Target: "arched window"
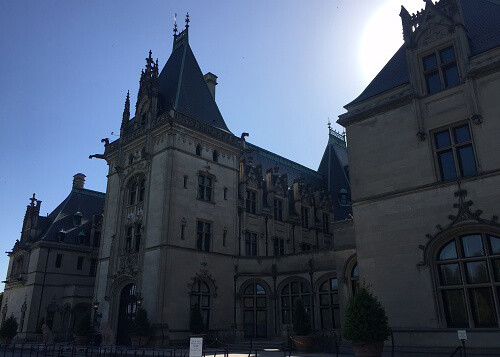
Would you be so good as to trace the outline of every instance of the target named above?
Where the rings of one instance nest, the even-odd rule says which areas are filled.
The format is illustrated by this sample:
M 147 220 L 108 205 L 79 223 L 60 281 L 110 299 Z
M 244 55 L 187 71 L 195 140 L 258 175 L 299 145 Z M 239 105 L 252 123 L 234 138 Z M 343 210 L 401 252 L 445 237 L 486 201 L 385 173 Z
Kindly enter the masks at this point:
M 209 327 L 210 311 L 211 303 L 210 289 L 207 283 L 201 280 L 197 280 L 193 285 L 191 292 L 191 298 L 190 302 L 191 310 L 195 308 L 196 304 L 199 304 L 203 318 L 203 321 L 207 330 Z
M 144 201 L 145 193 L 145 187 L 146 181 L 143 175 L 139 175 L 129 181 L 128 186 L 128 203 L 129 205 L 133 205 Z
M 352 268 L 350 274 L 350 284 L 352 295 L 356 294 L 359 288 L 359 273 L 357 261 Z
M 329 278 L 320 285 L 319 290 L 319 300 L 320 310 L 321 324 L 321 328 L 324 329 L 340 328 L 340 312 L 338 290 L 338 278 Z
M 500 237 L 487 233 L 473 233 L 457 236 L 441 245 L 435 257 L 435 265 L 438 289 L 448 327 L 497 327 L 499 324 L 497 312 L 500 308 Z
M 282 324 L 291 324 L 293 320 L 293 311 L 295 307 L 298 300 L 302 300 L 306 309 L 310 316 L 310 308 L 311 304 L 310 293 L 310 289 L 307 283 L 302 282 L 298 281 L 293 281 L 283 287 L 281 291 L 281 316 Z
M 245 338 L 262 337 L 267 337 L 267 295 L 264 286 L 258 283 L 252 283 L 245 288 L 243 295 L 243 313 L 244 335 Z
M 144 201 L 145 187 L 145 179 L 141 179 L 139 185 L 139 197 L 138 202 L 142 202 Z
M 130 186 L 129 193 L 129 205 L 132 205 L 136 203 L 137 190 L 138 186 L 136 182 L 135 182 Z

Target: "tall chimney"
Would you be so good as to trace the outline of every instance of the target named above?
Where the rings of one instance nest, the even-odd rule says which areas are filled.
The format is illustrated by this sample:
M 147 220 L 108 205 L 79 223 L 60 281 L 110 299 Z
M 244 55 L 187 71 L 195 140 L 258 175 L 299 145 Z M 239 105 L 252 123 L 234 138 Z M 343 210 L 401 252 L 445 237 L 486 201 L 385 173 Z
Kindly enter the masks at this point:
M 73 188 L 79 188 L 83 189 L 84 188 L 85 178 L 87 176 L 82 173 L 78 173 L 73 176 L 74 177 L 73 182 Z
M 204 77 L 205 81 L 214 100 L 215 100 L 215 93 L 217 82 L 217 76 L 210 72 L 209 72 L 204 75 Z

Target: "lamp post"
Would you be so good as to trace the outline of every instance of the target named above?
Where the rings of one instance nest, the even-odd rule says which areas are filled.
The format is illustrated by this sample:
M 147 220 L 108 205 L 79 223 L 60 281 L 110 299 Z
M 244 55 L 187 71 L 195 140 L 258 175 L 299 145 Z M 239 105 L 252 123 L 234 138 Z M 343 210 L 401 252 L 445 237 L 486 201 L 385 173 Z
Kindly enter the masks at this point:
M 99 301 L 95 300 L 93 303 L 94 317 L 93 321 L 94 333 L 94 345 L 99 345 L 101 340 L 99 337 L 100 335 L 99 330 L 100 322 L 102 315 L 103 314 L 98 312 L 99 308 Z

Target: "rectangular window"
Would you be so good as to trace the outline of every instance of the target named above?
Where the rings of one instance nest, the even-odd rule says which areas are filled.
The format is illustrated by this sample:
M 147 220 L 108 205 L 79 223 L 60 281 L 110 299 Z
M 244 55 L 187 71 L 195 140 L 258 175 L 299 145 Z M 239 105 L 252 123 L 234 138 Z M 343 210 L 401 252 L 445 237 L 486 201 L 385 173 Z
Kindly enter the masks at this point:
M 255 233 L 246 232 L 245 235 L 245 256 L 257 256 L 257 234 Z
M 95 231 L 94 235 L 93 246 L 94 247 L 99 247 L 100 245 L 101 232 L 99 231 Z
M 62 254 L 57 254 L 56 257 L 55 267 L 57 268 L 61 268 L 62 264 L 62 260 L 63 256 Z
M 458 126 L 448 128 L 448 129 L 435 132 L 433 137 L 435 153 L 441 180 L 445 181 L 454 179 L 458 177 L 467 177 L 477 174 L 477 169 L 469 124 L 463 124 Z
M 323 231 L 325 234 L 329 234 L 330 232 L 329 215 L 328 213 L 323 213 Z
M 97 260 L 98 259 L 92 258 L 91 257 L 90 262 L 89 276 L 94 277 L 96 276 Z
M 284 255 L 285 253 L 285 243 L 283 239 L 281 239 L 275 238 L 274 241 L 273 245 L 274 251 L 274 255 L 277 256 Z
M 254 214 L 256 214 L 256 192 L 252 190 L 246 190 L 246 208 L 247 212 Z
M 196 246 L 198 250 L 206 251 L 210 251 L 210 246 L 212 231 L 211 223 L 209 222 L 198 220 L 197 223 L 197 244 Z
M 212 177 L 200 174 L 198 177 L 198 198 L 202 200 L 208 201 L 212 201 L 213 177 L 212 179 Z
M 82 270 L 83 265 L 83 261 L 84 257 L 83 256 L 79 256 L 77 260 L 77 270 Z
M 460 83 L 460 79 L 453 46 L 450 46 L 433 53 L 422 58 L 423 67 L 427 93 L 432 94 L 456 85 Z
M 136 252 L 138 252 L 140 248 L 142 231 L 142 224 L 136 224 L 135 229 L 135 245 L 134 247 Z
M 309 209 L 306 207 L 302 207 L 301 211 L 302 227 L 305 228 L 309 228 Z
M 183 180 L 183 188 L 186 189 L 187 189 L 187 184 L 188 176 L 184 175 Z
M 131 249 L 132 245 L 132 244 L 133 226 L 128 226 L 127 229 L 127 231 L 125 243 L 125 247 L 127 250 Z
M 278 221 L 283 221 L 283 200 L 274 198 L 274 219 Z

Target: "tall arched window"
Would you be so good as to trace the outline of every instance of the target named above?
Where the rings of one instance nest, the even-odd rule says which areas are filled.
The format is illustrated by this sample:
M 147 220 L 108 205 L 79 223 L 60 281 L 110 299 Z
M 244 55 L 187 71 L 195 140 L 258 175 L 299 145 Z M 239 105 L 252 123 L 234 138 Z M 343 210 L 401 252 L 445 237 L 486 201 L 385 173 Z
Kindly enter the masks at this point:
M 144 201 L 145 193 L 145 187 L 146 181 L 143 175 L 137 175 L 129 181 L 127 186 L 128 188 L 128 205 L 133 205 Z
M 338 278 L 329 278 L 320 285 L 318 294 L 319 296 L 320 313 L 321 321 L 321 328 L 324 329 L 340 328 L 340 312 L 338 290 Z
M 267 295 L 264 286 L 258 283 L 252 283 L 245 288 L 243 295 L 243 313 L 244 335 L 245 338 L 261 337 L 267 337 Z
M 500 308 L 500 238 L 491 234 L 484 233 L 473 233 L 457 236 L 441 245 L 435 256 L 435 265 L 438 289 L 448 327 L 497 327 L 499 324 L 497 312 Z
M 209 328 L 210 310 L 211 304 L 211 300 L 210 289 L 207 283 L 201 280 L 197 280 L 192 287 L 191 294 L 191 298 L 190 302 L 191 310 L 194 309 L 195 305 L 199 304 L 203 318 L 203 321 L 207 329 Z
M 136 203 L 137 190 L 138 186 L 136 182 L 135 182 L 130 186 L 129 193 L 129 205 L 132 205 Z
M 293 281 L 284 286 L 281 292 L 281 316 L 282 324 L 291 324 L 293 320 L 293 311 L 295 307 L 298 300 L 302 300 L 306 309 L 310 316 L 310 308 L 311 304 L 310 293 L 310 289 L 308 284 L 304 282 L 297 281 Z
M 352 295 L 356 294 L 359 288 L 359 273 L 357 261 L 352 268 L 350 274 L 350 284 Z

